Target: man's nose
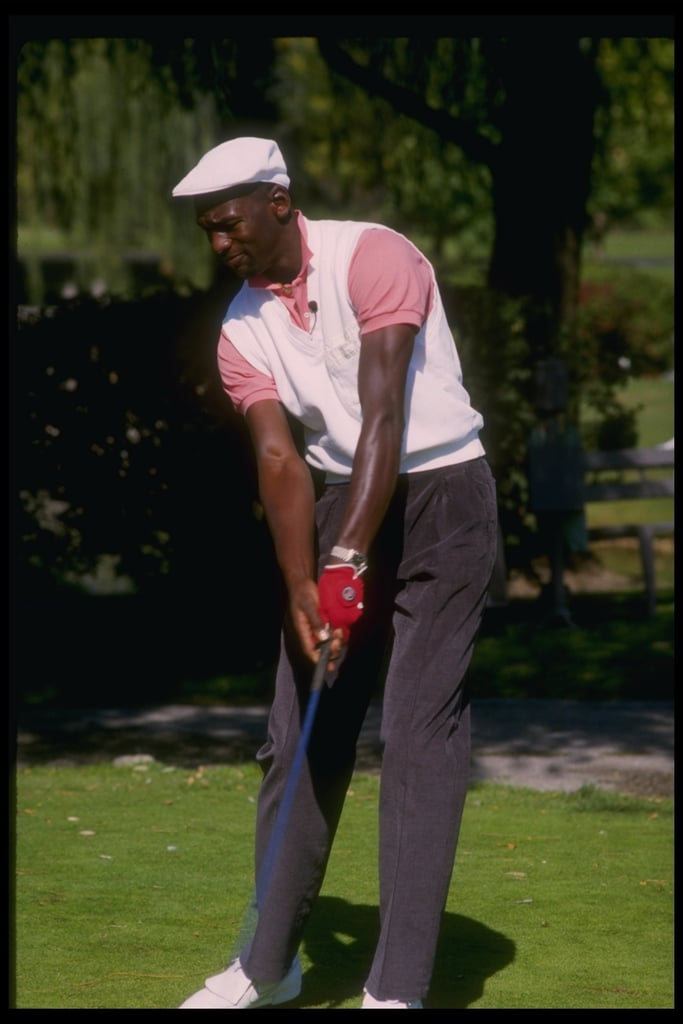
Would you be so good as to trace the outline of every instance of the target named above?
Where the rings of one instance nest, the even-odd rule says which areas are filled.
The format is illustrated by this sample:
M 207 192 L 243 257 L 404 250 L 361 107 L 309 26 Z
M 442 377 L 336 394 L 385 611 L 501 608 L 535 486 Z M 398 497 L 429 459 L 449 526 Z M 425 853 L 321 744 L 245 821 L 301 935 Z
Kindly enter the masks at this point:
M 231 244 L 231 240 L 228 235 L 223 232 L 214 232 L 211 236 L 210 241 L 212 249 L 216 255 L 221 255 L 228 250 Z

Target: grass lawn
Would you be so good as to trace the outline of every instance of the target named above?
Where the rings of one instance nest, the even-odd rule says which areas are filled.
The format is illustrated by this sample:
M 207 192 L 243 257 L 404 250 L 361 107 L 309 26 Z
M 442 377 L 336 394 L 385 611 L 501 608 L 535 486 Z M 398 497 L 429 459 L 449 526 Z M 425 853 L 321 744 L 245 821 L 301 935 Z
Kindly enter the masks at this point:
M 652 447 L 668 442 L 674 437 L 675 421 L 674 411 L 675 393 L 674 376 L 665 376 L 631 379 L 624 385 L 618 397 L 627 410 L 635 409 L 637 413 L 638 446 L 643 447 Z M 590 422 L 590 412 L 586 411 L 581 418 L 584 426 Z
M 670 224 L 657 220 L 647 226 L 631 229 L 615 229 L 608 232 L 598 248 L 588 243 L 584 249 L 584 273 L 589 274 L 598 272 L 608 276 L 610 266 L 624 263 L 640 267 L 653 277 L 674 285 L 674 227 L 672 218 Z
M 16 781 L 15 994 L 11 1009 L 173 1009 L 224 963 L 233 950 L 252 892 L 251 849 L 259 772 L 254 764 L 185 771 L 151 763 L 75 768 L 44 767 L 21 770 Z M 481 784 L 470 790 L 427 1008 L 526 1009 L 673 1009 L 673 802 L 628 798 L 588 788 L 569 795 Z M 321 897 L 312 915 L 301 952 L 305 973 L 303 993 L 290 1008 L 357 1008 L 377 932 L 376 836 L 378 777 L 358 773 L 352 782 Z

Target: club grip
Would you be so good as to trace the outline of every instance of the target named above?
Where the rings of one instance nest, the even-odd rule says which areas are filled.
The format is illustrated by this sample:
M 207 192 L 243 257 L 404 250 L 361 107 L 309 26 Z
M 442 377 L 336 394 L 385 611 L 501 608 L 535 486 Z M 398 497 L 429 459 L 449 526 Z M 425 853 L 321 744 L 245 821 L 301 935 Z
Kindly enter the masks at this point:
M 315 692 L 321 689 L 324 684 L 329 659 L 332 640 L 331 638 L 321 643 L 319 649 L 320 653 L 318 662 L 316 663 L 311 686 L 311 692 Z

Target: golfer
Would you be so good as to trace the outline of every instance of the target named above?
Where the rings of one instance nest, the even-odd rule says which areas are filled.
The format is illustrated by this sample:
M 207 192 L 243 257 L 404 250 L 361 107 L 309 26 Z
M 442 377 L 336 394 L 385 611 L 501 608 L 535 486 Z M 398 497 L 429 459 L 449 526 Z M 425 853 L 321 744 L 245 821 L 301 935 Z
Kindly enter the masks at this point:
M 360 1009 L 421 1009 L 429 988 L 469 778 L 470 710 L 466 681 L 495 557 L 497 513 L 494 481 L 479 436 L 483 423 L 463 384 L 459 356 L 430 263 L 406 237 L 382 225 L 344 220 L 309 220 L 293 206 L 286 164 L 275 141 L 249 137 L 232 139 L 209 151 L 172 191 L 175 197 L 192 196 L 197 221 L 217 257 L 244 283 L 226 311 L 218 344 L 218 364 L 226 394 L 246 419 L 255 454 L 260 496 L 289 599 L 266 740 L 256 756 L 263 771 L 257 810 L 255 865 L 257 882 L 298 745 L 320 641 L 332 638 L 330 662 L 288 821 L 279 842 L 253 936 L 223 972 L 212 977 L 179 1008 L 257 1008 L 281 1004 L 298 997 L 303 982 L 298 949 L 321 886 L 354 766 L 357 739 L 371 698 L 381 692 L 383 753 L 379 810 L 379 909 L 376 948 L 365 979 Z

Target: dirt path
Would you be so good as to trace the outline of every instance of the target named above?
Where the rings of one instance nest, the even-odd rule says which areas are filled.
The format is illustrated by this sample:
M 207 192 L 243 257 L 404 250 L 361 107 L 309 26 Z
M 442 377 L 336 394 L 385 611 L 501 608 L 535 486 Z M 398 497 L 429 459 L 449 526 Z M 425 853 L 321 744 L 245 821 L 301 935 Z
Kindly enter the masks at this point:
M 674 797 L 674 706 L 663 702 L 631 702 L 597 703 L 562 700 L 487 700 L 473 702 L 473 782 L 488 781 L 543 790 L 572 791 L 588 785 L 646 797 Z M 267 708 L 179 705 L 146 709 L 122 709 L 26 710 L 19 714 L 15 760 L 19 768 L 33 764 L 84 764 L 143 756 L 182 767 L 251 761 L 265 734 Z M 371 705 L 359 742 L 357 768 L 364 771 L 378 771 L 381 762 L 380 705 Z

